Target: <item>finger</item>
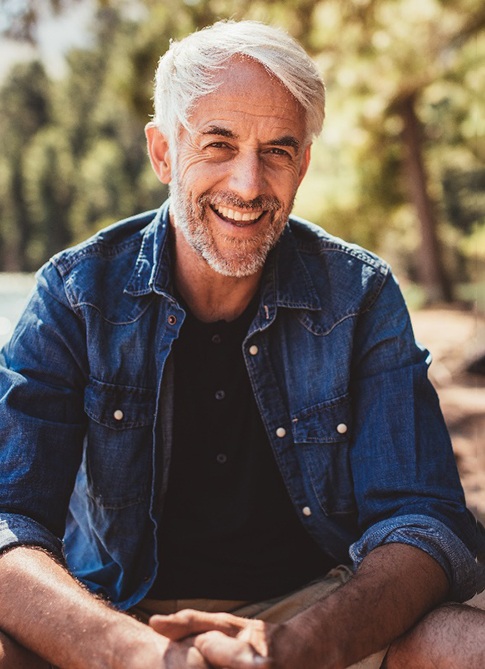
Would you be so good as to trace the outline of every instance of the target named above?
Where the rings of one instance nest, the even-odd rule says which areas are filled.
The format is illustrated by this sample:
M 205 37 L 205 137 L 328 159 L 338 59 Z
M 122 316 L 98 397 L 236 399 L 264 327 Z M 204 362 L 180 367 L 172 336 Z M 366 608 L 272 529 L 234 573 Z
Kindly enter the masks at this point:
M 149 621 L 149 625 L 153 630 L 171 640 L 172 641 L 179 641 L 191 635 L 191 632 L 187 632 L 186 628 L 179 624 L 170 620 L 170 616 L 164 616 L 157 614 L 150 617 Z
M 161 615 L 157 614 L 152 616 L 149 621 L 149 625 L 157 632 L 173 640 L 179 640 L 195 634 L 216 630 L 230 636 L 235 636 L 244 628 L 245 622 L 241 619 L 226 613 L 210 613 L 187 609 L 171 615 Z
M 230 637 L 225 634 L 218 631 L 212 631 L 201 634 L 194 639 L 194 645 L 201 653 L 211 666 L 218 667 L 223 667 L 227 669 L 272 669 L 273 665 L 272 659 L 261 655 L 248 643 L 240 639 Z

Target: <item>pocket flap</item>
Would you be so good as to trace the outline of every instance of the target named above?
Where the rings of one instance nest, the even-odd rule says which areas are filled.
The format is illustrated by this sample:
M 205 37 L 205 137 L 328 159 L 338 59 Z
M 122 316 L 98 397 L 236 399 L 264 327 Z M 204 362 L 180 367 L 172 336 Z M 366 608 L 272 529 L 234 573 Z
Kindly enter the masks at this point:
M 320 403 L 295 414 L 292 418 L 292 427 L 294 443 L 336 443 L 349 441 L 352 431 L 352 417 L 350 395 L 345 395 L 335 399 Z
M 116 430 L 120 430 L 150 425 L 154 419 L 156 403 L 156 393 L 150 389 L 110 384 L 91 379 L 85 390 L 85 411 L 90 418 L 100 424 Z

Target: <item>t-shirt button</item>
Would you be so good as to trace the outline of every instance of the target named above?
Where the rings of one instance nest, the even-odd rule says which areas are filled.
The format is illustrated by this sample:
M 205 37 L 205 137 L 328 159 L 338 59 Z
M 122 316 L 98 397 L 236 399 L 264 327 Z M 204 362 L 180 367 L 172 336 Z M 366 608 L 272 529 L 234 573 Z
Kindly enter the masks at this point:
M 219 453 L 216 457 L 216 460 L 218 464 L 225 464 L 227 461 L 227 455 L 223 453 Z
M 122 410 L 120 409 L 118 409 L 114 411 L 113 416 L 115 420 L 120 421 L 124 418 L 124 414 Z
M 218 400 L 223 400 L 225 397 L 225 391 L 223 390 L 217 390 L 215 393 L 215 398 Z
M 336 429 L 339 434 L 345 434 L 348 430 L 348 428 L 346 424 L 345 423 L 341 423 L 339 424 L 338 424 Z
M 252 356 L 256 356 L 257 355 L 259 350 L 258 347 L 259 346 L 253 345 L 249 347 L 249 352 Z
M 308 517 L 312 515 L 312 511 L 311 511 L 310 507 L 306 506 L 302 509 L 303 516 L 304 515 Z
M 215 344 L 220 344 L 222 340 L 220 335 L 218 334 L 214 334 L 211 339 L 212 343 Z
M 286 429 L 283 427 L 278 427 L 276 430 L 276 436 L 280 438 L 282 438 L 286 436 Z

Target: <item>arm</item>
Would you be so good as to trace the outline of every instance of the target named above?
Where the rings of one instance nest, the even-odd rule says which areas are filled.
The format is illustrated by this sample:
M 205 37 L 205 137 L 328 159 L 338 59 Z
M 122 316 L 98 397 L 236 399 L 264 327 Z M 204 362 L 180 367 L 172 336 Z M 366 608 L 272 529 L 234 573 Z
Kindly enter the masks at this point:
M 292 637 L 301 639 L 297 652 L 308 653 L 308 659 L 302 665 L 318 669 L 325 667 L 345 667 L 383 648 L 409 628 L 426 612 L 445 598 L 449 587 L 445 574 L 438 564 L 424 552 L 403 544 L 387 544 L 371 552 L 363 561 L 355 577 L 325 600 L 297 616 L 284 626 L 281 634 L 283 650 L 285 635 L 288 654 Z
M 337 669 L 345 667 L 383 648 L 415 623 L 425 612 L 443 600 L 448 590 L 448 581 L 443 571 L 435 561 L 424 552 L 409 546 L 398 544 L 389 544 L 373 551 L 364 559 L 355 577 L 328 597 L 280 626 L 253 620 L 243 620 L 227 614 L 212 615 L 198 612 L 187 612 L 166 617 L 154 616 L 150 624 L 157 630 L 173 638 L 181 638 L 188 634 L 200 633 L 194 644 L 215 667 L 237 667 L 232 658 L 253 647 L 262 655 L 269 655 L 273 661 L 267 666 L 273 669 L 293 669 L 298 666 L 307 669 Z M 253 667 L 265 667 L 256 656 Z
M 0 556 L 0 605 L 2 630 L 19 643 L 41 657 L 64 669 L 182 669 L 209 669 L 190 641 L 185 643 L 173 643 L 128 615 L 116 611 L 92 595 L 81 586 L 48 554 L 36 549 L 17 547 Z

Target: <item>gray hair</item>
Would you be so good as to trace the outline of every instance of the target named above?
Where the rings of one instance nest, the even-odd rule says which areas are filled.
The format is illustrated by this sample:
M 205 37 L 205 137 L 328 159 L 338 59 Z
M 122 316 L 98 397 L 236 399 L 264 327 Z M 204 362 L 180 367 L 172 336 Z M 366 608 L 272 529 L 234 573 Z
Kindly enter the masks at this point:
M 256 21 L 221 21 L 191 34 L 180 41 L 172 41 L 169 49 L 160 59 L 155 77 L 154 109 L 154 123 L 173 145 L 180 125 L 189 128 L 189 116 L 199 98 L 217 89 L 217 73 L 226 66 L 230 59 L 237 56 L 254 59 L 263 65 L 269 73 L 277 78 L 303 107 L 306 115 L 306 130 L 309 139 L 317 136 L 322 130 L 325 106 L 325 87 L 314 63 L 299 44 L 288 34 L 282 30 Z

